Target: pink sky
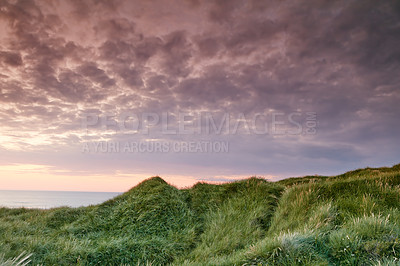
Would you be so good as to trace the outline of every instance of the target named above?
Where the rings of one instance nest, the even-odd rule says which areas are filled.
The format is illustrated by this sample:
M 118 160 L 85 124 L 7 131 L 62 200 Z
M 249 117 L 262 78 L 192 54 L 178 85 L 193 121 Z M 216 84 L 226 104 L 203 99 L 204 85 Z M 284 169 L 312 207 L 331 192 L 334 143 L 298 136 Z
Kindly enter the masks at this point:
M 0 190 L 38 190 L 61 191 L 89 191 L 112 192 L 124 192 L 151 176 L 144 174 L 139 175 L 123 173 L 118 173 L 114 175 L 84 175 L 78 176 L 74 175 L 70 175 L 61 171 L 55 174 L 48 165 L 13 164 L 0 167 Z M 197 178 L 190 176 L 162 176 L 162 178 L 170 184 L 180 188 L 189 187 L 198 182 Z M 241 179 L 244 177 L 236 176 L 220 176 L 220 180 L 226 179 L 228 181 L 234 179 Z M 221 183 L 214 181 L 206 181 L 212 183 Z
M 0 1 L 0 189 L 107 191 L 125 191 L 144 179 L 157 175 L 180 188 L 200 181 L 221 182 L 256 176 L 280 178 L 309 175 L 332 175 L 363 167 L 390 166 L 399 163 L 400 153 L 400 70 L 399 51 L 400 22 L 397 1 L 319 1 L 230 1 L 159 0 L 149 1 L 61 1 Z M 213 151 L 183 150 L 167 152 L 150 150 L 129 152 L 92 149 L 98 143 L 159 143 L 184 143 L 227 142 L 230 149 L 223 152 Z M 211 125 L 199 115 L 210 113 L 218 126 L 229 120 L 228 131 L 199 130 Z M 168 133 L 163 124 L 167 119 L 169 128 L 178 133 Z M 84 123 L 88 116 L 97 118 L 94 123 Z M 159 120 L 141 119 L 151 113 Z M 130 119 L 120 119 L 130 113 Z M 133 126 L 140 124 L 140 131 Z

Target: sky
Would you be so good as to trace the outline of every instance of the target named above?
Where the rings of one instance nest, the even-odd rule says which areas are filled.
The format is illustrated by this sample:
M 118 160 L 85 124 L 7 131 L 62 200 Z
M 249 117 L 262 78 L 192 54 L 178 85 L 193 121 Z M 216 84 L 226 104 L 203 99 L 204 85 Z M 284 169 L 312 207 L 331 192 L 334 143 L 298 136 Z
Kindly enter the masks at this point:
M 334 175 L 358 168 L 389 166 L 400 163 L 400 1 L 351 0 L 241 1 L 232 0 L 210 1 L 180 0 L 122 1 L 118 0 L 22 1 L 0 0 L 0 189 L 33 190 L 124 191 L 147 178 L 158 175 L 177 187 L 186 187 L 200 181 L 223 182 L 256 176 L 272 180 L 305 175 Z

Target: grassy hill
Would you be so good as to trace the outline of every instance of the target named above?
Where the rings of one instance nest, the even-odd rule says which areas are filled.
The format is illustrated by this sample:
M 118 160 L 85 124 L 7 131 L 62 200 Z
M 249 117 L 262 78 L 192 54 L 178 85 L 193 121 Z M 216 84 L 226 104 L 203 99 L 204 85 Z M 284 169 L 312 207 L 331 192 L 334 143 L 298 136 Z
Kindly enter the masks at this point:
M 22 254 L 31 254 L 31 264 L 56 265 L 157 265 L 161 264 L 186 265 L 399 265 L 400 245 L 400 164 L 390 168 L 366 168 L 331 177 L 312 176 L 287 179 L 277 182 L 268 182 L 262 179 L 252 178 L 236 182 L 218 185 L 199 183 L 191 188 L 179 190 L 158 177 L 150 178 L 127 192 L 100 205 L 80 208 L 58 208 L 47 210 L 15 209 L 0 208 L 0 264 L 5 263 Z

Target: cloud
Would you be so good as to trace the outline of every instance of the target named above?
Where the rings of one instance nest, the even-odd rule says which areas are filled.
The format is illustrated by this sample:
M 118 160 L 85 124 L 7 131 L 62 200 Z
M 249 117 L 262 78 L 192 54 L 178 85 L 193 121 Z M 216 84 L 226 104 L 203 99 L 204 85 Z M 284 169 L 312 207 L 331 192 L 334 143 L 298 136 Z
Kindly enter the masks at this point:
M 14 67 L 21 66 L 22 64 L 22 59 L 20 54 L 18 53 L 9 52 L 1 51 L 0 53 L 0 57 L 4 63 L 10 66 Z
M 5 142 L 13 142 L 14 147 L 28 145 L 33 151 L 37 146 L 52 153 L 52 146 L 70 153 L 69 145 L 80 146 L 84 133 L 80 127 L 80 115 L 88 111 L 99 114 L 129 112 L 169 112 L 173 115 L 179 111 L 224 113 L 253 115 L 259 113 L 281 112 L 285 114 L 311 111 L 318 114 L 318 133 L 313 136 L 247 136 L 239 134 L 228 138 L 236 148 L 227 156 L 196 155 L 168 158 L 159 155 L 156 161 L 166 169 L 180 164 L 181 159 L 187 165 L 216 169 L 220 166 L 225 171 L 270 174 L 286 173 L 285 165 L 294 164 L 290 169 L 346 169 L 358 164 L 374 162 L 374 151 L 382 145 L 387 149 L 375 160 L 384 162 L 388 156 L 398 156 L 400 125 L 397 120 L 400 113 L 399 75 L 400 7 L 397 1 L 277 1 L 184 1 L 175 3 L 160 0 L 155 2 L 77 1 L 48 3 L 39 1 L 1 1 L 0 6 L 1 33 L 0 42 L 0 119 Z M 121 136 L 113 135 L 97 127 L 96 137 L 120 140 Z M 185 138 L 181 136 L 162 136 L 168 139 Z M 135 160 L 144 161 L 146 157 L 135 156 Z M 129 158 L 115 157 L 129 163 Z M 315 166 L 312 161 L 318 161 L 321 165 Z M 134 136 L 144 140 L 147 136 Z M 189 136 L 196 140 L 202 136 Z M 217 139 L 222 136 L 210 136 Z
M 98 84 L 103 88 L 107 88 L 111 86 L 115 85 L 115 80 L 112 79 L 108 77 L 104 70 L 98 68 L 97 64 L 93 62 L 88 62 L 78 67 L 78 72 L 82 75 L 89 78 L 94 82 Z

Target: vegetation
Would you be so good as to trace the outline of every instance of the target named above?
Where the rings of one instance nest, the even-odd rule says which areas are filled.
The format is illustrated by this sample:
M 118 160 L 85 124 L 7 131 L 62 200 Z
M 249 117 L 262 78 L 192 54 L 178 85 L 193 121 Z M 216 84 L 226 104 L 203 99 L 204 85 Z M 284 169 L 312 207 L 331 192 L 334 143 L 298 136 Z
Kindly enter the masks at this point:
M 400 265 L 400 164 L 390 168 L 369 168 L 352 171 L 338 176 L 326 177 L 314 176 L 288 179 L 273 183 L 257 177 L 236 182 L 218 185 L 199 183 L 191 188 L 179 190 L 158 177 L 148 179 L 129 191 L 100 205 L 81 208 L 57 208 L 48 210 L 0 208 L 0 265 L 24 265 L 30 261 L 32 265 L 42 264 L 47 265 L 157 265 L 161 264 L 184 265 Z

